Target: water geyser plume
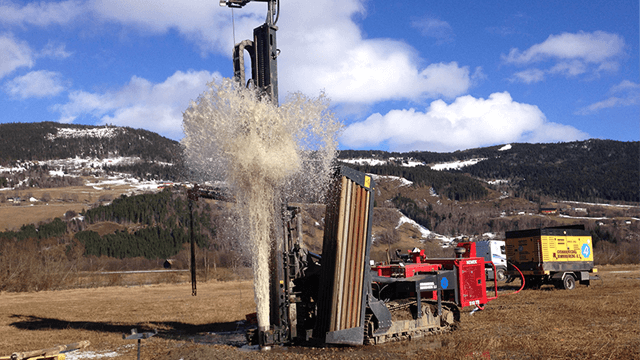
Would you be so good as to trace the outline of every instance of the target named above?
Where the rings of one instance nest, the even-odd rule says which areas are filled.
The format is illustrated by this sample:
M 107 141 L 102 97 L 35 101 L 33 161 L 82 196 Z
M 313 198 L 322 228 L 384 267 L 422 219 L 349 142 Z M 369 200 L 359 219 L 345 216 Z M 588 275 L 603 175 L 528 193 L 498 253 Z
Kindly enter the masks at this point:
M 341 126 L 328 109 L 330 101 L 322 94 L 317 98 L 309 98 L 299 93 L 291 94 L 279 108 L 255 91 L 246 89 L 228 78 L 208 83 L 208 88 L 183 114 L 183 127 L 185 135 L 181 143 L 185 146 L 187 166 L 202 180 L 225 181 L 236 197 L 236 208 L 242 220 L 238 227 L 238 240 L 248 245 L 251 255 L 259 328 L 269 328 L 269 263 L 272 227 L 277 221 L 282 204 L 292 200 L 318 201 L 324 195 L 331 171 L 331 165 L 336 155 L 337 139 Z

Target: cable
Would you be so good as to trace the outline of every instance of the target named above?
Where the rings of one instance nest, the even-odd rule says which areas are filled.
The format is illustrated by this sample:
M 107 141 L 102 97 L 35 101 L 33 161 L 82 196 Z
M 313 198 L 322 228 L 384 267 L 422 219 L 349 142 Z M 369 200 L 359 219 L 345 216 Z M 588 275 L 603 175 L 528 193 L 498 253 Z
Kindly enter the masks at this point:
M 513 263 L 509 262 L 520 274 L 522 282 L 521 288 L 518 290 L 512 293 L 500 295 L 503 296 L 504 296 L 516 294 L 518 293 L 524 288 L 525 284 L 525 280 L 524 276 L 517 266 L 516 267 Z M 486 309 L 482 306 L 478 304 L 475 304 L 476 308 L 480 310 L 484 310 Z M 494 278 L 495 280 L 496 275 L 495 271 L 494 274 Z M 495 298 L 489 299 L 492 300 L 493 300 L 497 298 L 497 295 Z
M 233 8 L 231 8 L 232 16 L 232 26 L 233 38 L 233 42 L 234 46 L 236 45 L 235 28 L 235 24 L 234 13 Z
M 521 280 L 522 284 L 520 289 L 512 293 L 506 294 L 502 296 L 517 294 L 518 293 L 524 288 L 525 284 L 525 280 L 524 276 L 517 266 L 510 262 L 507 262 L 510 264 L 518 271 L 521 277 Z

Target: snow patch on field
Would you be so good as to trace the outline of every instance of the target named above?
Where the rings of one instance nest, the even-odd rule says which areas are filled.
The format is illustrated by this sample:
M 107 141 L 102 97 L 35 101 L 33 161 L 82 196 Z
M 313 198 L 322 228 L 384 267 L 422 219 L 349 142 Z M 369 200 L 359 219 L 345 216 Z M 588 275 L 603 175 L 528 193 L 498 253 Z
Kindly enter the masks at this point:
M 387 160 L 367 158 L 351 159 L 340 159 L 340 161 L 351 164 L 362 165 L 377 166 L 382 165 L 386 165 L 390 162 L 405 167 L 410 167 L 423 166 L 426 164 L 421 161 L 417 161 L 411 158 L 399 158 L 391 157 Z
M 471 159 L 467 160 L 450 162 L 437 164 L 430 166 L 431 169 L 438 171 L 454 169 L 459 169 L 468 166 L 474 165 L 480 162 L 480 161 L 487 160 L 487 158 L 479 158 L 475 159 Z
M 430 239 L 434 239 L 439 240 L 443 243 L 442 247 L 447 247 L 455 238 L 448 237 L 440 234 L 435 233 L 431 231 L 419 224 L 413 220 L 403 215 L 399 219 L 396 229 L 400 228 L 403 224 L 407 223 L 417 229 L 421 234 L 423 240 Z
M 425 165 L 425 163 L 421 161 L 417 161 L 413 159 L 409 158 L 410 159 L 398 158 L 390 157 L 389 160 L 393 161 L 400 162 L 402 167 L 412 167 L 421 166 Z
M 75 351 L 71 352 L 65 354 L 65 359 L 68 360 L 94 359 L 107 358 L 114 358 L 122 355 L 115 351 L 100 352 L 90 351 Z
M 561 203 L 580 204 L 594 206 L 612 207 L 627 208 L 637 208 L 640 206 L 634 205 L 629 205 L 615 204 L 597 203 L 593 203 L 574 201 L 561 201 Z
M 372 166 L 383 165 L 387 164 L 387 160 L 373 159 L 367 159 L 362 158 L 358 159 L 340 159 L 340 161 L 351 164 L 362 165 L 367 165 Z
M 594 220 L 605 220 L 610 218 L 604 217 L 582 217 L 572 216 L 560 214 L 557 216 L 563 218 L 575 219 L 579 219 Z
M 401 216 L 397 225 L 396 228 L 397 229 L 403 225 L 403 224 L 407 223 L 419 230 L 423 238 L 427 238 L 432 232 L 419 224 L 413 220 L 403 215 L 404 216 Z
M 414 183 L 404 178 L 395 176 L 387 175 L 382 175 L 370 174 L 372 178 L 376 181 L 381 180 L 400 181 L 401 183 L 400 187 L 401 186 L 409 186 L 413 184 Z
M 51 141 L 57 138 L 81 138 L 85 137 L 98 138 L 100 139 L 105 138 L 112 138 L 116 136 L 121 130 L 117 128 L 108 128 L 94 128 L 86 129 L 64 128 L 58 128 L 57 134 L 47 134 L 45 137 L 46 139 Z

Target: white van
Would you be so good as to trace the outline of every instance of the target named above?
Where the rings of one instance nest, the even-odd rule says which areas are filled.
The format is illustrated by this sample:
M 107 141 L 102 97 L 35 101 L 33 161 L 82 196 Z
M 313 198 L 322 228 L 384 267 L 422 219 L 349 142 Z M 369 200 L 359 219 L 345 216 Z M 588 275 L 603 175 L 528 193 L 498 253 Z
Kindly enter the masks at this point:
M 485 240 L 476 242 L 476 256 L 484 258 L 486 262 L 493 262 L 496 268 L 498 281 L 503 281 L 506 279 L 507 263 L 505 241 L 497 240 Z M 494 280 L 493 267 L 489 266 L 486 269 L 487 280 Z

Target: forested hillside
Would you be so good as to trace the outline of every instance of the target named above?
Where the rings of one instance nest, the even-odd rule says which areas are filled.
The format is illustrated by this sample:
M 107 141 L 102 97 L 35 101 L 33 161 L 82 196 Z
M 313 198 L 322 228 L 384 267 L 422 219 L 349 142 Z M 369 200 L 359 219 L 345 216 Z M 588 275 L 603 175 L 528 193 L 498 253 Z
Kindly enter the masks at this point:
M 427 167 L 407 167 L 391 165 L 372 166 L 368 165 L 349 164 L 350 167 L 363 172 L 380 175 L 389 175 L 402 177 L 416 184 L 433 188 L 436 194 L 441 195 L 453 200 L 465 201 L 481 199 L 486 196 L 488 192 L 481 182 L 468 176 L 461 174 L 456 174 L 432 170 Z
M 98 159 L 127 157 L 136 159 L 134 163 L 118 164 L 105 167 L 106 171 L 130 173 L 141 178 L 154 178 L 174 181 L 184 179 L 185 174 L 182 155 L 182 148 L 178 142 L 168 139 L 150 131 L 126 127 L 75 125 L 50 122 L 38 123 L 14 123 L 0 124 L 0 166 L 10 166 L 17 162 L 44 161 L 57 159 L 84 158 L 94 158 Z
M 144 257 L 150 259 L 171 257 L 179 252 L 184 244 L 190 240 L 190 223 L 191 215 L 188 202 L 182 194 L 175 193 L 168 188 L 159 193 L 130 196 L 124 195 L 114 201 L 109 205 L 96 207 L 85 212 L 82 227 L 96 223 L 108 221 L 120 224 L 137 224 L 138 230 L 131 232 L 124 230 L 101 236 L 93 230 L 86 230 L 75 233 L 75 238 L 83 244 L 85 249 L 85 255 L 93 255 L 98 256 L 105 255 L 117 258 L 134 257 Z M 207 204 L 194 203 L 193 216 L 194 236 L 198 245 L 203 248 L 209 246 L 209 239 L 215 238 L 215 229 L 211 212 L 211 207 Z
M 445 153 L 421 152 L 393 153 L 381 151 L 341 151 L 339 158 L 343 160 L 350 159 L 371 159 L 387 161 L 385 165 L 369 166 L 359 166 L 361 170 L 379 174 L 405 176 L 410 180 L 427 184 L 432 181 L 435 189 L 439 183 L 428 166 L 439 163 L 477 159 L 476 164 L 457 169 L 444 170 L 451 174 L 458 174 L 461 181 L 455 185 L 454 177 L 444 180 L 457 190 L 442 192 L 448 196 L 463 196 L 459 199 L 474 198 L 481 194 L 474 189 L 466 191 L 458 189 L 468 187 L 470 183 L 464 183 L 463 174 L 487 181 L 502 180 L 515 196 L 533 199 L 544 196 L 567 200 L 588 201 L 617 201 L 640 202 L 640 169 L 638 162 L 640 155 L 640 142 L 626 142 L 592 139 L 584 141 L 550 144 L 512 144 L 508 146 L 498 146 Z M 402 165 L 408 161 L 422 162 L 425 166 L 407 167 Z

